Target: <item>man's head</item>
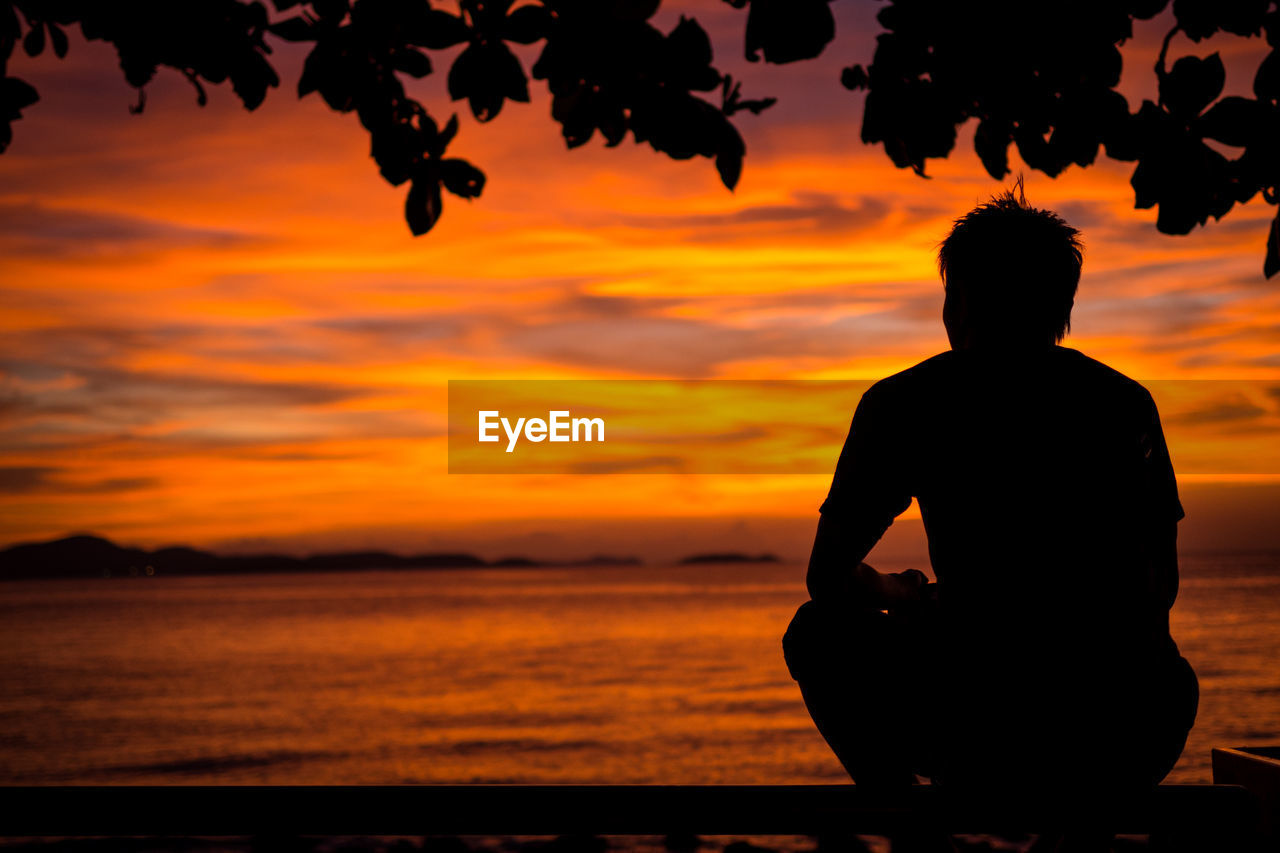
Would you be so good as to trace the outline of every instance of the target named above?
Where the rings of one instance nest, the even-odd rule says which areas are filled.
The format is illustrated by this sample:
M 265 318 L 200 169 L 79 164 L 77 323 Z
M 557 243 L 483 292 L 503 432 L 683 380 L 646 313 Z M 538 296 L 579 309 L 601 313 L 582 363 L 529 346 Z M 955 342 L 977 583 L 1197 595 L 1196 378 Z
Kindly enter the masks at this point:
M 1061 341 L 1070 327 L 1070 314 L 1081 272 L 1082 246 L 1078 232 L 1052 211 L 1031 208 L 1025 200 L 1020 177 L 1014 189 L 996 196 L 957 220 L 939 250 L 939 270 L 946 290 L 944 321 L 952 348 L 1021 348 L 1045 346 Z

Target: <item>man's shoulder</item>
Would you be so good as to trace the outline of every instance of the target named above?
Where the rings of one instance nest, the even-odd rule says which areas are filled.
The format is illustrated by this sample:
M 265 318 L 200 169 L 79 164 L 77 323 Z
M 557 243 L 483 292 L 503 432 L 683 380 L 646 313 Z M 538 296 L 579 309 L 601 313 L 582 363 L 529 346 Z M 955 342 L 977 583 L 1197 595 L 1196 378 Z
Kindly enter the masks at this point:
M 910 367 L 872 383 L 862 395 L 857 408 L 864 421 L 910 420 L 918 414 L 920 406 L 926 401 L 936 398 L 938 389 L 945 387 L 952 372 L 949 368 L 954 359 L 954 352 L 943 352 L 922 361 Z
M 1111 392 L 1112 396 L 1125 398 L 1144 403 L 1151 401 L 1151 394 L 1142 384 L 1103 362 L 1094 359 L 1074 349 L 1055 346 L 1055 354 L 1061 363 L 1080 380 L 1097 389 Z
M 909 392 L 939 381 L 945 381 L 947 376 L 955 369 L 956 355 L 954 351 L 944 351 L 928 358 L 910 367 L 877 381 L 869 388 L 867 393 L 879 397 L 887 397 L 899 393 Z

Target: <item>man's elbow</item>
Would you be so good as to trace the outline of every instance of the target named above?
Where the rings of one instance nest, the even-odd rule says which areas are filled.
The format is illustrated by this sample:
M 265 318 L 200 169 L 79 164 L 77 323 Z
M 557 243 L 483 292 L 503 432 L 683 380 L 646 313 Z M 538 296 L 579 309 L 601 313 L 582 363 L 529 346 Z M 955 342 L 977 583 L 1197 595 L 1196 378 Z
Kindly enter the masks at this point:
M 828 573 L 817 570 L 811 565 L 807 573 L 806 580 L 807 593 L 812 601 L 825 600 L 832 597 L 833 579 Z

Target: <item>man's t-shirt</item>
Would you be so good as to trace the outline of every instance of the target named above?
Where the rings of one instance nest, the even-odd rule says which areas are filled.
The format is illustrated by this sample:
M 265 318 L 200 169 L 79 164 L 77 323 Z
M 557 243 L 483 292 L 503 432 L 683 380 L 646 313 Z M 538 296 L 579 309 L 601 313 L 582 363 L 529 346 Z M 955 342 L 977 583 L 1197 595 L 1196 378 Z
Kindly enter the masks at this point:
M 1183 513 L 1157 411 L 1151 396 L 1140 384 L 1074 350 L 1054 346 L 1008 359 L 970 351 L 947 351 L 873 385 L 859 403 L 821 513 L 883 530 L 917 498 L 921 510 L 938 585 L 939 621 L 936 647 L 949 677 L 976 707 L 1026 701 L 1058 706 L 1063 725 L 1104 691 L 1123 704 L 1126 691 L 1136 691 L 1143 675 L 1179 656 L 1168 630 L 1170 552 L 1158 553 Z

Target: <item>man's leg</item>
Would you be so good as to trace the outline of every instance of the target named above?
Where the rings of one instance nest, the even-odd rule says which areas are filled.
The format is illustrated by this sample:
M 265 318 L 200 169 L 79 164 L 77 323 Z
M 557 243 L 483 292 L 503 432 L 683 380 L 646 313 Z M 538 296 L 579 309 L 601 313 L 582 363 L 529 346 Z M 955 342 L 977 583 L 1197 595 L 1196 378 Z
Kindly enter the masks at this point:
M 916 772 L 926 772 L 929 732 L 923 721 L 923 705 L 930 678 L 929 660 L 923 654 L 918 624 L 882 612 L 835 609 L 810 600 L 799 608 L 783 639 L 784 654 L 792 676 L 799 684 L 804 701 L 818 729 L 857 784 L 886 787 L 912 784 Z
M 1162 690 L 1152 705 L 1149 731 L 1152 742 L 1149 763 L 1151 784 L 1159 784 L 1173 768 L 1185 747 L 1187 738 L 1197 716 L 1199 701 L 1199 681 L 1189 662 L 1179 656 L 1161 674 Z

